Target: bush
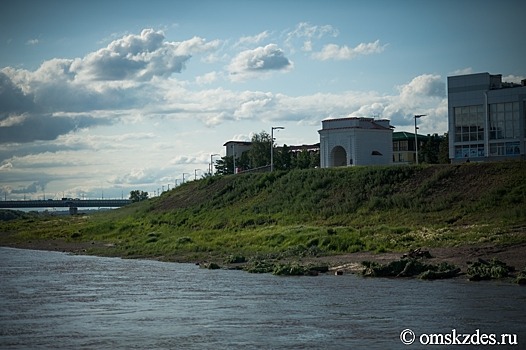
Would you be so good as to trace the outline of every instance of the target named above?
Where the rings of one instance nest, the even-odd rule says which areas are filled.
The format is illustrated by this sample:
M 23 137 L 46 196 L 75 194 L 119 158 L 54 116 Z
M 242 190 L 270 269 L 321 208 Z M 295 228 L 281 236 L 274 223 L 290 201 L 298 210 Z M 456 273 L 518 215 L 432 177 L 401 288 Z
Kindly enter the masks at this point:
M 513 267 L 507 266 L 507 264 L 499 260 L 495 259 L 488 261 L 479 258 L 478 261 L 469 264 L 467 271 L 470 281 L 478 281 L 483 280 L 498 279 L 507 277 L 512 270 L 513 272 Z

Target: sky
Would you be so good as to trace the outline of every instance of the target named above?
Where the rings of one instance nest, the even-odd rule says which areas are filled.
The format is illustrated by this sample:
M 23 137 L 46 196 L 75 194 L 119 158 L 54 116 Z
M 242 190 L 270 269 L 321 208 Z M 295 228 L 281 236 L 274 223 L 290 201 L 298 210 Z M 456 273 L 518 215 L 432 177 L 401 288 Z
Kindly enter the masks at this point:
M 208 171 L 210 161 L 225 155 L 225 143 L 232 140 L 249 141 L 252 135 L 279 126 L 285 129 L 275 131 L 276 145 L 317 144 L 322 120 L 330 118 L 367 117 L 389 119 L 396 130 L 414 132 L 413 115 L 426 114 L 419 122 L 419 134 L 447 133 L 447 76 L 485 72 L 503 75 L 503 81 L 518 82 L 526 77 L 526 54 L 524 17 L 526 2 L 519 0 L 430 0 L 426 1 L 294 0 L 152 0 L 146 1 L 118 0 L 2 0 L 0 4 L 0 195 L 2 199 L 127 198 L 131 190 L 144 190 L 152 196 L 189 180 L 200 177 Z

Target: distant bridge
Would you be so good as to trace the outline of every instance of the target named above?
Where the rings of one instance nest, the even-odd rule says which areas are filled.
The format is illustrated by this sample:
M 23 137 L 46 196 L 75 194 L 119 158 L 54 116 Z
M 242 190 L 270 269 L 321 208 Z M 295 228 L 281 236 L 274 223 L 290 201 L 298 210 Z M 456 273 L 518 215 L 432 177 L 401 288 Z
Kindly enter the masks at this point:
M 107 207 L 121 207 L 130 204 L 132 200 L 126 199 L 112 199 L 90 200 L 72 199 L 54 200 L 48 199 L 50 200 L 22 200 L 0 201 L 0 208 L 44 208 L 69 207 L 69 211 L 72 215 L 77 213 L 79 207 L 92 207 L 96 208 Z

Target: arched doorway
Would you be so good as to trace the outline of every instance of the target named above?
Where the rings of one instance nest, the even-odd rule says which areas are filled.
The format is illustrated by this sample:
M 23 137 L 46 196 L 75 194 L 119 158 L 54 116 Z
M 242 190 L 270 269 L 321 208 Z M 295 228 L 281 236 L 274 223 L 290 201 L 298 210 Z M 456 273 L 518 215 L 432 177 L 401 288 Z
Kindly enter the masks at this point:
M 347 153 L 345 149 L 341 146 L 337 146 L 332 149 L 331 154 L 332 164 L 330 165 L 331 167 L 346 166 L 347 164 Z

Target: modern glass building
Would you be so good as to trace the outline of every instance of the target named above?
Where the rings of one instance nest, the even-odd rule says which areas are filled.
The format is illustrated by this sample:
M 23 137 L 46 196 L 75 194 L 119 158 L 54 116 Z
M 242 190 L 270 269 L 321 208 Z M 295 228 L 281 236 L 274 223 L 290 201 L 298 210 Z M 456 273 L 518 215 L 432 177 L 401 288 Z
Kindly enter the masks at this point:
M 473 74 L 448 77 L 448 108 L 449 130 L 449 158 L 454 162 L 497 160 L 509 158 L 516 158 L 525 159 L 526 149 L 526 79 L 520 84 L 502 82 L 502 75 L 492 75 L 488 73 Z

